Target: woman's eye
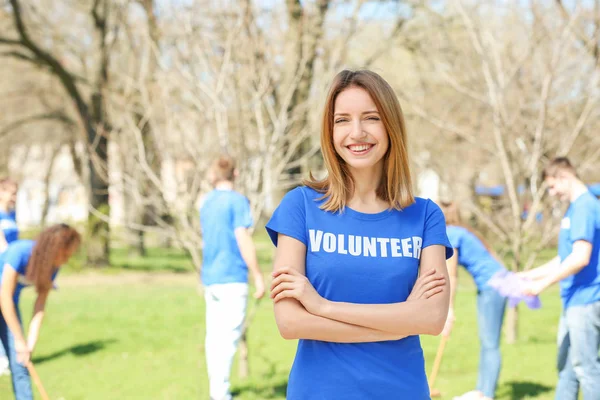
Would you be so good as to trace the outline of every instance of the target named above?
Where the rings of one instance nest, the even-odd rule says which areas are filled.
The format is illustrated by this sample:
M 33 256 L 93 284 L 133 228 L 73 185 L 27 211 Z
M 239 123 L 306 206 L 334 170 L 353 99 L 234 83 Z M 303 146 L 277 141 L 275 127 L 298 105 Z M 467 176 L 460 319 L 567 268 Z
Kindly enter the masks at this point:
M 375 116 L 371 116 L 367 118 L 368 120 L 379 121 L 380 119 L 380 118 Z
M 337 123 L 345 122 L 348 120 L 343 118 L 342 119 L 338 119 L 334 121 L 337 125 Z

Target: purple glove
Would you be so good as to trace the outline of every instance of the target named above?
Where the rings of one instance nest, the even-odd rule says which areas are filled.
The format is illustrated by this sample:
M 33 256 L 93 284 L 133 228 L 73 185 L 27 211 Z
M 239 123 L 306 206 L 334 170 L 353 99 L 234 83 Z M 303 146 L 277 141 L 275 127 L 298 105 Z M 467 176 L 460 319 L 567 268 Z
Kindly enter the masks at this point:
M 488 285 L 496 290 L 501 295 L 508 298 L 509 307 L 515 307 L 520 301 L 524 301 L 530 309 L 539 309 L 541 306 L 541 302 L 538 296 L 529 296 L 522 293 L 524 289 L 528 284 L 528 280 L 522 279 L 514 273 L 506 270 L 502 270 L 493 275 L 491 279 L 488 281 Z

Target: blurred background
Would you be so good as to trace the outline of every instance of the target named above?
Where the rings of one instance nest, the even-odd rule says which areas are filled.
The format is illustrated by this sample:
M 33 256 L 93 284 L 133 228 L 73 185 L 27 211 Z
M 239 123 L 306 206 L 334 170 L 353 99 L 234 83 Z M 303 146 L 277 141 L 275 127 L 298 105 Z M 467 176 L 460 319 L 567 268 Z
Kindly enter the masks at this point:
M 205 170 L 219 153 L 229 153 L 239 162 L 238 189 L 250 199 L 261 266 L 266 275 L 271 269 L 272 247 L 262 228 L 284 193 L 312 173 L 322 177 L 323 163 L 319 148 L 320 118 L 328 84 L 342 68 L 369 68 L 381 74 L 395 89 L 405 113 L 416 194 L 438 202 L 452 200 L 460 204 L 465 218 L 492 243 L 511 270 L 524 270 L 555 256 L 557 227 L 564 210 L 545 196 L 540 174 L 545 163 L 554 156 L 568 155 L 594 194 L 600 197 L 600 0 L 507 1 L 229 0 L 0 0 L 0 175 L 19 181 L 16 213 L 22 237 L 33 237 L 42 227 L 59 221 L 75 224 L 85 235 L 84 248 L 60 275 L 34 361 L 52 399 L 175 399 L 208 398 L 203 349 L 204 313 L 197 275 L 202 259 L 197 204 L 209 189 Z M 538 311 L 508 309 L 499 399 L 552 399 L 555 382 L 555 332 L 561 305 L 555 288 L 542 296 L 544 307 Z M 279 338 L 268 299 L 257 306 L 248 333 L 248 353 L 236 362 L 233 384 L 241 399 L 282 399 L 296 344 Z M 467 276 L 460 280 L 456 326 L 437 382 L 447 399 L 472 388 L 477 372 L 474 287 Z M 423 337 L 429 367 L 439 338 Z M 0 398 L 11 398 L 10 379 L 0 376 Z M 34 295 L 26 294 L 23 311 L 27 321 Z

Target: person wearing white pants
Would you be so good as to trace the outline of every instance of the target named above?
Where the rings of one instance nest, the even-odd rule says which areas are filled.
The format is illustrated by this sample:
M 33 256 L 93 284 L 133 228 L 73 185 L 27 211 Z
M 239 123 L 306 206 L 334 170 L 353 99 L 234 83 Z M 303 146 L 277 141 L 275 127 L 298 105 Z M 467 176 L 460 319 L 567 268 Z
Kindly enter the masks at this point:
M 265 289 L 262 275 L 258 267 L 256 252 L 249 229 L 253 223 L 247 198 L 233 190 L 233 182 L 236 172 L 232 158 L 222 156 L 212 166 L 208 176 L 215 189 L 207 194 L 200 209 L 200 221 L 203 237 L 203 261 L 201 278 L 204 288 L 206 307 L 206 328 L 205 351 L 209 381 L 209 391 L 211 400 L 231 400 L 229 377 L 238 342 L 241 336 L 245 315 L 248 293 L 248 272 L 251 271 L 256 290 L 254 297 L 259 298 L 264 295 Z
M 216 284 L 205 287 L 206 317 L 206 330 L 205 349 L 211 399 L 218 400 L 229 400 L 231 397 L 229 393 L 230 387 L 229 377 L 232 364 L 236 351 L 238 342 L 241 337 L 247 303 L 248 285 L 244 283 L 232 283 L 228 284 Z

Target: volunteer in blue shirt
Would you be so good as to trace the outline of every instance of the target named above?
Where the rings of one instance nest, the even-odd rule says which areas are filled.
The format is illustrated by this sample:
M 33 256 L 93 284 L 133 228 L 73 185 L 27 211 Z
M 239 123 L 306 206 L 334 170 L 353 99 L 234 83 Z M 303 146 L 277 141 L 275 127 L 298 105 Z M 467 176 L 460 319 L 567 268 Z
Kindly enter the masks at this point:
M 254 298 L 262 298 L 265 290 L 263 278 L 258 265 L 255 248 L 250 231 L 253 222 L 248 199 L 234 189 L 234 179 L 237 173 L 233 159 L 222 155 L 213 164 L 209 172 L 209 178 L 214 188 L 204 199 L 200 211 L 200 218 L 203 241 L 203 260 L 201 280 L 204 286 L 206 309 L 206 325 L 205 350 L 211 400 L 230 400 L 230 373 L 238 342 L 241 336 L 245 317 L 248 292 L 248 275 L 249 270 L 255 285 Z
M 18 184 L 9 178 L 5 178 L 0 181 L 0 255 L 4 252 L 10 243 L 18 239 L 19 232 L 16 220 L 15 206 L 18 188 Z M 0 346 L 0 376 L 10 374 L 9 361 L 2 346 Z
M 421 400 L 430 398 L 419 334 L 437 335 L 442 331 L 448 311 L 449 291 L 445 261 L 452 253 L 446 234 L 444 217 L 438 206 L 431 201 L 413 197 L 407 150 L 406 132 L 401 108 L 393 90 L 386 81 L 374 72 L 344 70 L 335 77 L 326 102 L 321 135 L 321 148 L 328 174 L 323 180 L 309 179 L 306 184 L 287 193 L 267 224 L 267 229 L 276 248 L 271 295 L 273 299 L 276 322 L 283 339 L 300 339 L 287 386 L 287 400 L 334 400 L 401 399 Z
M 580 388 L 585 400 L 600 399 L 600 359 L 598 355 L 600 348 L 600 202 L 589 191 L 585 184 L 579 179 L 571 162 L 565 156 L 554 159 L 545 169 L 543 176 L 551 196 L 555 196 L 564 202 L 569 202 L 569 206 L 561 222 L 558 247 L 558 256 L 539 268 L 528 271 L 520 275 L 534 280 L 526 291 L 527 294 L 536 295 L 555 283 L 559 281 L 563 308 L 558 330 L 558 363 L 559 377 L 556 393 L 556 400 L 577 400 Z
M 67 262 L 77 249 L 81 241 L 79 233 L 68 225 L 59 224 L 50 227 L 43 231 L 35 241 L 27 240 L 18 240 L 11 243 L 1 258 L 0 270 L 1 274 L 0 289 L 0 338 L 3 346 L 9 357 L 14 394 L 17 400 L 32 400 L 33 398 L 27 365 L 35 348 L 44 316 L 46 301 L 52 287 L 55 278 L 61 265 Z M 30 285 L 34 286 L 37 293 L 32 319 L 29 324 L 29 333 L 26 338 L 22 325 L 19 307 L 20 294 L 23 288 Z
M 447 262 L 451 290 L 450 305 L 447 321 L 442 334 L 448 336 L 452 329 L 454 321 L 454 301 L 457 285 L 457 265 L 462 265 L 472 277 L 477 288 L 477 311 L 480 346 L 479 372 L 476 389 L 453 399 L 458 400 L 489 400 L 494 398 L 501 367 L 500 338 L 506 304 L 506 299 L 487 284 L 494 274 L 506 269 L 495 256 L 493 251 L 482 237 L 466 226 L 462 225 L 458 206 L 453 203 L 443 203 L 442 208 L 446 221 L 448 238 L 454 249 L 454 254 Z

